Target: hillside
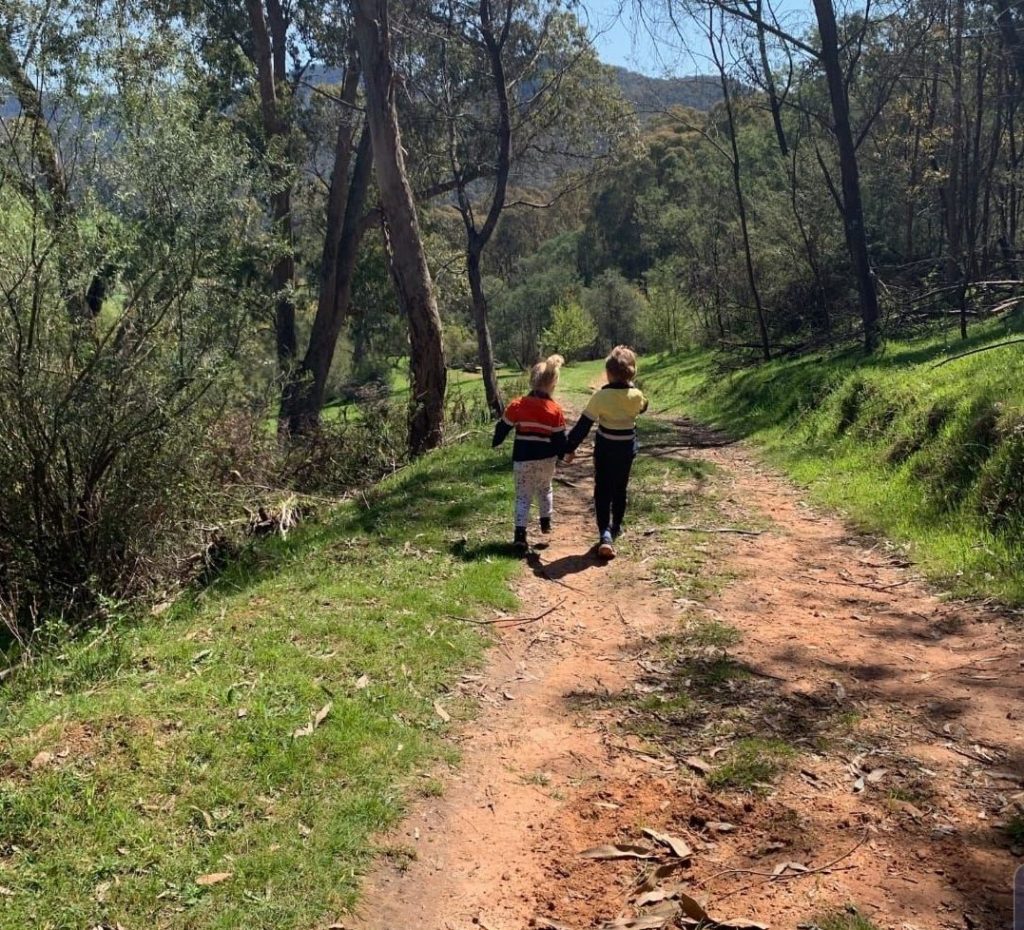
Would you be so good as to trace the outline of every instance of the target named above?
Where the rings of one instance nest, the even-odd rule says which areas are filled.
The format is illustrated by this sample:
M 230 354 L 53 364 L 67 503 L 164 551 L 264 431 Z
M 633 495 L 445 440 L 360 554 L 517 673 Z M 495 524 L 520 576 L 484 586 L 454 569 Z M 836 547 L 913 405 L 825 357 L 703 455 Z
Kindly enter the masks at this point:
M 710 109 L 721 100 L 721 91 L 718 79 L 709 75 L 697 75 L 675 78 L 660 78 L 643 75 L 621 67 L 613 67 L 620 87 L 625 97 L 634 105 L 641 116 L 655 114 L 674 107 L 686 107 L 701 110 Z
M 860 352 L 848 350 L 808 355 L 728 372 L 719 371 L 713 352 L 698 350 L 647 358 L 641 366 L 640 383 L 650 396 L 652 412 L 673 416 L 684 414 L 756 443 L 769 459 L 809 491 L 813 500 L 839 511 L 863 531 L 884 534 L 902 546 L 908 557 L 928 575 L 959 594 L 997 598 L 1017 604 L 1024 602 L 1024 409 L 1024 354 L 1016 344 L 956 359 L 958 353 L 993 346 L 1008 338 L 1019 338 L 1024 320 L 1014 317 L 978 326 L 968 343 L 951 343 L 941 334 L 888 344 L 884 352 L 866 361 Z M 570 369 L 570 383 L 584 384 L 601 375 L 599 361 Z

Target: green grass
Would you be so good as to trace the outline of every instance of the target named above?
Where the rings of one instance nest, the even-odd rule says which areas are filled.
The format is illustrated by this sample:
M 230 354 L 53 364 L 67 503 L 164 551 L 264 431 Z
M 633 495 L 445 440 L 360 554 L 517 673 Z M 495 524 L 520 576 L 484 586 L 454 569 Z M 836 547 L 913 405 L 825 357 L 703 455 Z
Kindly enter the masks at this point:
M 807 488 L 815 501 L 842 511 L 861 530 L 883 533 L 904 546 L 916 563 L 957 593 L 992 595 L 1020 604 L 1024 597 L 1024 346 L 1008 346 L 936 367 L 935 363 L 958 352 L 988 345 L 1024 330 L 1024 320 L 977 324 L 969 342 L 948 341 L 941 335 L 890 343 L 875 357 L 866 360 L 859 351 L 850 350 L 777 361 L 730 373 L 717 370 L 713 355 L 700 351 L 641 359 L 638 381 L 650 398 L 652 413 L 670 416 L 684 413 L 739 436 L 753 438 L 770 460 Z M 601 361 L 578 366 L 573 376 L 577 384 L 600 375 Z
M 462 669 L 480 660 L 487 641 L 475 626 L 449 619 L 488 607 L 513 607 L 508 583 L 519 563 L 491 541 L 505 529 L 511 478 L 506 458 L 472 443 L 433 454 L 286 539 L 263 545 L 207 591 L 137 624 L 127 623 L 72 644 L 4 683 L 0 698 L 0 928 L 63 927 L 310 928 L 342 917 L 355 902 L 359 875 L 373 854 L 372 835 L 400 817 L 406 797 L 440 792 L 436 768 L 451 759 L 435 700 L 455 717 L 468 710 L 449 689 Z M 330 703 L 330 713 L 310 735 L 293 735 Z M 205 887 L 196 880 L 211 873 L 230 873 L 230 878 Z
M 877 925 L 861 914 L 853 906 L 849 906 L 843 910 L 831 912 L 818 919 L 814 925 L 819 930 L 878 930 Z
M 1024 814 L 1016 812 L 1009 817 L 1004 826 L 1004 831 L 1011 843 L 1015 846 L 1024 846 Z
M 725 758 L 707 775 L 707 786 L 716 789 L 728 788 L 747 791 L 760 791 L 781 774 L 796 754 L 796 750 L 784 741 L 775 739 L 745 738 L 733 743 L 724 754 Z
M 447 399 L 449 406 L 461 404 L 471 408 L 483 404 L 484 392 L 481 374 L 453 368 L 447 371 Z M 409 398 L 410 384 L 408 366 L 406 360 L 398 360 L 389 368 L 389 398 L 393 403 L 406 404 Z M 363 417 L 360 404 L 349 401 L 332 401 L 324 406 L 322 416 L 326 422 L 336 421 L 353 422 Z M 524 386 L 523 372 L 509 368 L 500 368 L 497 373 L 499 384 L 505 393 L 519 393 Z

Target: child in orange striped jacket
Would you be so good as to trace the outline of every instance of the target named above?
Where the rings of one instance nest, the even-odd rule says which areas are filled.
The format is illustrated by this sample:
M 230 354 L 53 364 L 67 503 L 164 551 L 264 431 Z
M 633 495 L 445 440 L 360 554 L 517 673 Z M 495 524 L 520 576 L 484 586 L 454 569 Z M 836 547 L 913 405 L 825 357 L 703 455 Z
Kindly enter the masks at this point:
M 541 533 L 550 534 L 553 505 L 552 484 L 556 463 L 565 450 L 567 437 L 564 413 L 553 397 L 564 360 L 559 354 L 533 365 L 530 376 L 531 393 L 511 401 L 496 426 L 492 445 L 497 448 L 514 429 L 513 464 L 516 491 L 514 545 L 522 553 L 528 552 L 527 529 L 532 502 L 535 498 L 538 505 Z

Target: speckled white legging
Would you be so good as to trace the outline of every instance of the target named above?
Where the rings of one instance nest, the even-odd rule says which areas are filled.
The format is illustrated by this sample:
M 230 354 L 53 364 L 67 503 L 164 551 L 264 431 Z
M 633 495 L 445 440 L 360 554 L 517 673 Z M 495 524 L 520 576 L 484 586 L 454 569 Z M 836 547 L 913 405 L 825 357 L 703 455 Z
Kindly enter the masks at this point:
M 532 461 L 513 462 L 516 495 L 515 506 L 515 526 L 525 528 L 528 524 L 532 502 L 536 497 L 540 518 L 550 517 L 552 513 L 553 501 L 552 482 L 556 465 L 556 459 L 552 457 L 544 459 Z

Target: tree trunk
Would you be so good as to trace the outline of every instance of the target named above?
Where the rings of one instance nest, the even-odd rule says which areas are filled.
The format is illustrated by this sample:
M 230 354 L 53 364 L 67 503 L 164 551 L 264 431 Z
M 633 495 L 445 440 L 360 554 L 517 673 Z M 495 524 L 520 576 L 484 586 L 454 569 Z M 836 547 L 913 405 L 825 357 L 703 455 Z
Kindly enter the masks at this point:
M 773 124 L 781 156 L 785 159 L 789 153 L 789 149 L 782 121 L 781 105 L 771 68 L 767 50 L 766 32 L 764 27 L 762 6 L 764 0 L 757 0 L 756 9 L 757 24 L 756 28 L 759 51 Z
M 725 69 L 725 61 L 719 55 L 714 46 L 715 39 L 713 25 L 709 31 L 709 37 L 712 43 L 713 55 L 718 66 L 723 97 L 728 121 L 732 154 L 731 165 L 734 190 L 737 201 L 748 282 L 755 305 L 763 359 L 768 362 L 771 358 L 771 348 L 765 313 L 758 288 L 751 250 L 745 200 L 742 188 L 741 175 L 741 168 L 731 94 Z
M 368 127 L 364 124 L 358 146 L 353 146 L 357 120 L 355 106 L 360 76 L 355 54 L 349 59 L 342 91 L 342 110 L 335 148 L 334 164 L 327 202 L 317 310 L 312 326 L 306 353 L 301 365 L 294 367 L 284 389 L 283 404 L 290 434 L 311 433 L 319 424 L 319 415 L 324 403 L 327 381 L 341 329 L 349 308 L 352 282 L 364 227 L 361 223 L 372 166 Z M 355 150 L 355 165 L 351 167 Z
M 289 423 L 288 412 L 293 405 L 296 388 L 294 373 L 297 345 L 294 302 L 291 291 L 295 270 L 291 200 L 290 165 L 279 164 L 274 168 L 276 193 L 271 196 L 271 217 L 274 231 L 283 244 L 283 251 L 271 267 L 270 288 L 275 297 L 275 342 L 279 370 L 285 380 L 280 404 L 278 424 L 279 433 L 287 434 Z M 274 0 L 267 0 L 270 27 L 261 0 L 245 0 L 253 41 L 253 61 L 256 68 L 263 132 L 268 142 L 287 134 L 288 126 L 282 113 L 279 92 L 285 81 L 286 25 L 279 4 Z
M 855 144 L 851 131 L 848 96 L 839 57 L 838 32 L 832 0 L 813 0 L 821 42 L 820 56 L 826 75 L 830 97 L 840 166 L 844 229 L 860 299 L 865 352 L 872 353 L 878 348 L 880 340 L 879 310 L 876 289 L 870 266 Z
M 480 33 L 487 53 L 498 116 L 495 131 L 495 182 L 484 223 L 478 228 L 467 190 L 467 179 L 458 155 L 456 115 L 450 108 L 447 116 L 449 128 L 449 156 L 460 211 L 466 231 L 467 272 L 473 303 L 473 316 L 487 405 L 495 417 L 501 416 L 504 407 L 499 387 L 488 319 L 488 306 L 482 283 L 481 263 L 483 252 L 492 236 L 505 205 L 511 162 L 511 113 L 503 54 L 510 27 L 513 7 L 511 1 L 506 8 L 506 17 L 502 28 L 496 34 L 490 0 L 479 0 Z
M 307 350 L 296 380 L 296 389 L 289 414 L 291 431 L 304 434 L 316 431 L 325 401 L 327 383 L 341 330 L 350 308 L 352 288 L 360 245 L 365 228 L 362 221 L 372 168 L 372 154 L 369 129 L 364 127 L 360 138 L 351 179 L 347 178 L 348 158 L 336 162 L 330 190 L 318 306 L 311 330 Z M 346 199 L 342 211 L 338 206 L 341 196 L 335 186 L 342 190 Z
M 73 229 L 75 213 L 60 152 L 43 110 L 40 92 L 27 75 L 7 35 L 0 29 L 0 74 L 12 87 L 22 116 L 31 126 L 31 149 L 45 184 L 48 202 L 42 212 L 50 233 L 66 232 Z M 63 254 L 60 258 L 62 285 L 66 288 L 63 299 L 70 317 L 75 320 L 90 320 L 100 313 L 107 290 L 115 271 L 109 266 L 93 274 L 85 291 L 77 291 L 67 285 L 80 279 Z M 38 199 L 34 178 L 22 175 L 16 178 L 23 196 L 32 203 Z
M 996 19 L 1003 43 L 1012 58 L 1020 82 L 1024 85 L 1024 47 L 1011 6 L 1007 0 L 994 0 L 994 5 L 996 12 Z
M 409 322 L 412 386 L 409 432 L 410 450 L 415 456 L 439 445 L 443 437 L 446 374 L 440 318 L 433 292 L 433 286 L 420 233 L 414 198 L 406 173 L 394 95 L 394 78 L 390 54 L 390 36 L 388 18 L 388 0 L 351 0 L 365 83 L 367 120 L 370 128 L 376 176 L 387 227 L 392 274 L 400 301 Z
M 495 416 L 501 416 L 504 407 L 497 376 L 496 367 L 488 319 L 488 306 L 482 283 L 480 250 L 470 247 L 467 256 L 467 270 L 472 299 L 474 321 L 486 400 L 488 407 Z

